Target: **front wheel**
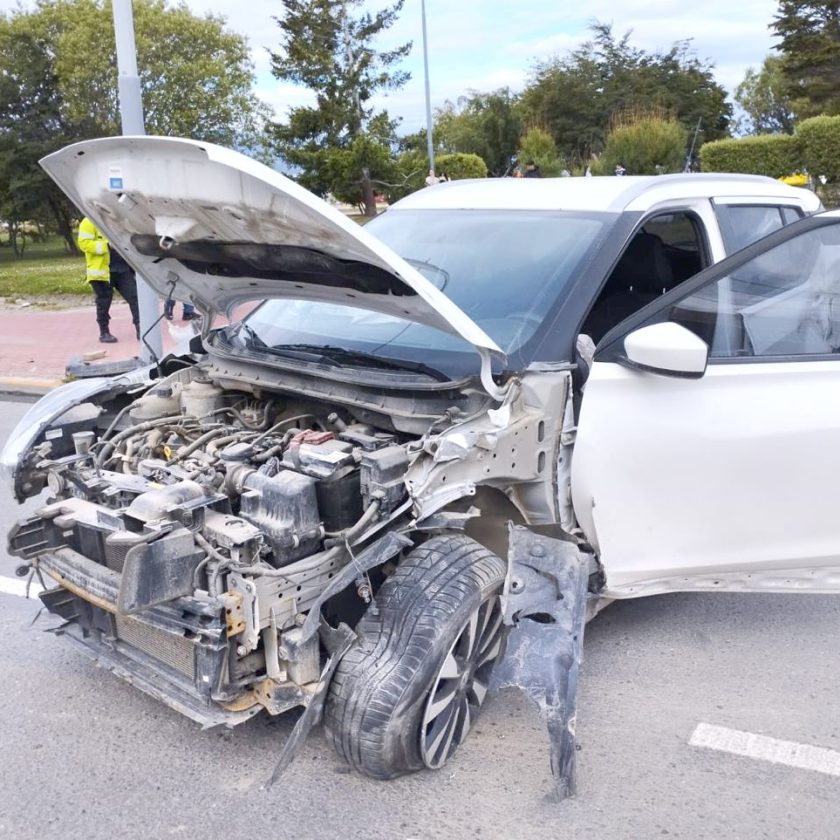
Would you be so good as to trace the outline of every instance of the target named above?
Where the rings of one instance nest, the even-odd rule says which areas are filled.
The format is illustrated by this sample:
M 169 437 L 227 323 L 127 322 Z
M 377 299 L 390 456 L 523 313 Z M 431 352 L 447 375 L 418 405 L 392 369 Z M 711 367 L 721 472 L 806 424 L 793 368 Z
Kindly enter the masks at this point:
M 503 629 L 499 595 L 505 576 L 505 562 L 467 536 L 435 536 L 411 552 L 380 588 L 375 600 L 357 627 L 358 637 L 337 667 L 327 700 L 324 719 L 326 732 L 338 753 L 358 771 L 385 780 L 416 769 L 442 767 L 465 739 L 485 699 L 490 672 L 501 650 Z

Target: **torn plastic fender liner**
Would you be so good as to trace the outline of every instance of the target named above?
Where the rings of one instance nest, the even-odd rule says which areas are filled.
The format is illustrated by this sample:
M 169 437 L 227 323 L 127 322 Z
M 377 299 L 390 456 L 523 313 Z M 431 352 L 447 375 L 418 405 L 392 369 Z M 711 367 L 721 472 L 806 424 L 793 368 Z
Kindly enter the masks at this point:
M 551 771 L 556 780 L 558 797 L 562 799 L 575 794 L 575 749 L 576 695 L 586 616 L 589 559 L 574 542 L 543 535 L 549 530 L 560 534 L 559 526 L 530 529 L 520 526 L 510 526 L 509 568 L 502 599 L 505 624 L 512 625 L 503 657 L 495 667 L 491 680 L 492 692 L 510 686 L 520 688 L 539 706 L 549 731 Z

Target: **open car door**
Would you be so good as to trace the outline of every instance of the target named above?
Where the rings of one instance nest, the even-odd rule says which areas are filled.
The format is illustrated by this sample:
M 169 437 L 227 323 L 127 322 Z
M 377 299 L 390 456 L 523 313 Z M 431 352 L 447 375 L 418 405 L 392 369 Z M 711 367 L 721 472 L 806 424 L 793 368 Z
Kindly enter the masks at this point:
M 694 277 L 615 327 L 599 344 L 583 396 L 572 468 L 573 501 L 578 521 L 599 554 L 606 573 L 606 594 L 618 598 L 682 590 L 799 591 L 840 592 L 840 521 L 836 490 L 840 476 L 840 214 L 825 214 L 792 224 Z

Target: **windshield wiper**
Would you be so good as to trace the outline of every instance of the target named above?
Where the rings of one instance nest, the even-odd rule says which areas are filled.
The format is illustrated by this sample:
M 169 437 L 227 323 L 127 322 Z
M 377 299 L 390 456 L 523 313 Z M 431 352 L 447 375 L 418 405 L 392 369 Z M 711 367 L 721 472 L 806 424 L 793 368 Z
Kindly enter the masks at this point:
M 452 380 L 444 373 L 423 363 L 381 356 L 376 354 L 326 345 L 304 344 L 298 344 L 279 344 L 268 348 L 268 352 L 275 351 L 279 354 L 296 354 L 317 356 L 338 365 L 359 365 L 368 367 L 415 372 L 425 375 L 439 382 L 448 382 Z
M 320 352 L 320 348 L 314 345 L 310 346 L 302 345 L 279 345 L 275 347 L 271 347 L 258 335 L 256 331 L 245 322 L 241 322 L 238 327 L 238 331 L 244 334 L 243 346 L 247 349 L 275 356 L 322 364 L 332 367 L 339 367 L 340 365 L 337 361 Z

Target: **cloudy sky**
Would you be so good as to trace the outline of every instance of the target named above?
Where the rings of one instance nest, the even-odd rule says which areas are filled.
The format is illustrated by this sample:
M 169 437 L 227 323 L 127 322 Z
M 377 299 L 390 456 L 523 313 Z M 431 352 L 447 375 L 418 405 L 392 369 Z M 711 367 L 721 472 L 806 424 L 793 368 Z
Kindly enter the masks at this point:
M 594 20 L 613 23 L 616 34 L 633 29 L 632 44 L 647 49 L 667 49 L 675 41 L 690 37 L 698 57 L 713 61 L 717 80 L 731 91 L 749 66 L 757 67 L 774 44 L 768 27 L 778 6 L 775 0 L 706 0 L 702 3 L 671 0 L 576 0 L 519 0 L 516 4 L 491 0 L 426 0 L 433 107 L 471 90 L 488 90 L 508 85 L 515 90 L 523 85 L 535 61 L 568 50 L 586 39 L 588 24 Z M 186 0 L 186 5 L 196 13 L 211 12 L 225 16 L 230 28 L 248 37 L 258 76 L 258 94 L 281 115 L 291 106 L 308 101 L 307 92 L 277 81 L 270 74 L 267 48 L 276 47 L 278 29 L 272 18 L 283 10 L 281 0 Z M 404 66 L 413 76 L 404 89 L 380 100 L 393 116 L 402 116 L 404 132 L 415 131 L 424 124 L 424 100 L 420 0 L 406 0 L 400 20 L 380 39 L 383 48 L 412 40 L 415 48 Z M 18 0 L 0 0 L 0 10 L 14 9 Z M 373 9 L 386 4 L 370 0 Z

